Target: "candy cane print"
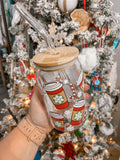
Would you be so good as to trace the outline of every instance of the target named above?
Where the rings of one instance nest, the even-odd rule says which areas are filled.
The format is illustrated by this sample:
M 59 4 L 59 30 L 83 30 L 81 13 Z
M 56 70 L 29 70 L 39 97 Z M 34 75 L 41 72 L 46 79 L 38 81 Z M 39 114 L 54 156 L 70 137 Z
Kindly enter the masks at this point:
M 73 94 L 73 96 L 70 96 L 70 99 L 74 99 L 76 95 L 76 93 L 72 83 L 70 83 L 70 86 L 72 90 Z

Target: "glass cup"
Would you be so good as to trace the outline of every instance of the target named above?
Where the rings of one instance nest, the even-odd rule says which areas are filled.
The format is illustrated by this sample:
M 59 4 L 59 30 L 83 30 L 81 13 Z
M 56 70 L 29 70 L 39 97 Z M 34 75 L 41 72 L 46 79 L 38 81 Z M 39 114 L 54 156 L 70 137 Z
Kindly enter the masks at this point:
M 64 131 L 72 131 L 79 128 L 81 125 L 82 127 L 85 117 L 84 115 L 85 111 L 85 104 L 84 85 L 84 81 L 83 72 L 80 65 L 79 60 L 76 58 L 74 61 L 69 64 L 64 65 L 51 68 L 47 68 L 36 66 L 36 70 L 37 82 L 41 91 L 41 92 L 44 96 L 44 99 L 49 116 L 52 124 L 57 130 Z

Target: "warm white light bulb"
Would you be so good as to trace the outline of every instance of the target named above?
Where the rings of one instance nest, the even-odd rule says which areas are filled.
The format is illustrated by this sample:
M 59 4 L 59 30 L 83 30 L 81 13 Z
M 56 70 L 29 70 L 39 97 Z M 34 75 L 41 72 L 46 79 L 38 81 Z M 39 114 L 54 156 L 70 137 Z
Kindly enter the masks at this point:
M 97 141 L 94 135 L 91 140 L 92 143 L 96 143 Z
M 73 147 L 75 147 L 75 149 L 79 146 L 77 144 Z

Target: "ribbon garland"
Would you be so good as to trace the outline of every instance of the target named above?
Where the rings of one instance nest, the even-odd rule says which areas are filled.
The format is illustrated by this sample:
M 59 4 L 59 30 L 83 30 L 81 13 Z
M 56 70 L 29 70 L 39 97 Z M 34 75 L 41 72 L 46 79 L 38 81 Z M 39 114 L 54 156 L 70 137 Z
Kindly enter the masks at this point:
M 84 1 L 84 10 L 86 10 L 86 0 L 82 0 Z

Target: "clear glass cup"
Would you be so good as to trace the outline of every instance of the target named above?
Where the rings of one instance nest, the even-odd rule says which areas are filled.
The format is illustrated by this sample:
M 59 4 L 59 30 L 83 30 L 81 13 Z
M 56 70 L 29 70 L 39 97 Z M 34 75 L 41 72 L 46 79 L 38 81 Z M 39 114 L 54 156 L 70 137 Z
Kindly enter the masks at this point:
M 44 96 L 44 99 L 48 113 L 50 117 L 51 122 L 54 127 L 55 128 L 60 131 L 73 131 L 81 127 L 82 126 L 86 119 L 85 94 L 84 96 L 84 81 L 83 72 L 80 65 L 78 58 L 77 58 L 71 62 L 64 65 L 62 65 L 54 67 L 42 67 L 36 66 L 36 70 L 37 82 L 41 91 L 41 92 Z

